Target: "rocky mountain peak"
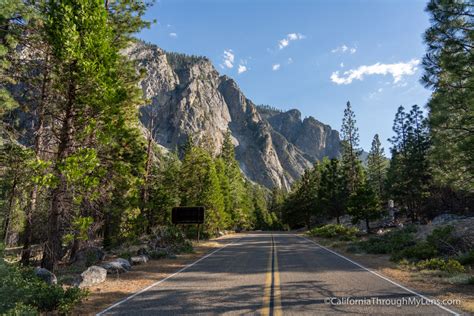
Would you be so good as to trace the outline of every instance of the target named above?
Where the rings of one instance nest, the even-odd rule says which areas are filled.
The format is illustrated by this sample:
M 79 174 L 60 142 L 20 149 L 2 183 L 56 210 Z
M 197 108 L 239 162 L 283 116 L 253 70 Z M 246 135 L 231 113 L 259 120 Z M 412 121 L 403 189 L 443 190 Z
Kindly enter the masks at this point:
M 312 118 L 301 119 L 301 112 L 295 109 L 284 112 L 269 106 L 257 106 L 247 98 L 233 79 L 225 75 L 221 76 L 209 60 L 204 57 L 165 52 L 157 46 L 139 42 L 125 52 L 136 60 L 139 67 L 147 69 L 147 75 L 141 83 L 145 96 L 153 102 L 143 109 L 142 123 L 146 126 L 150 125 L 150 113 L 154 113 L 154 140 L 159 144 L 172 150 L 180 147 L 190 135 L 197 142 L 205 146 L 215 154 L 219 154 L 226 131 L 230 130 L 235 146 L 236 156 L 242 170 L 248 178 L 270 188 L 275 186 L 288 189 L 314 161 L 325 156 L 336 157 L 339 153 L 339 137 L 336 131 Z

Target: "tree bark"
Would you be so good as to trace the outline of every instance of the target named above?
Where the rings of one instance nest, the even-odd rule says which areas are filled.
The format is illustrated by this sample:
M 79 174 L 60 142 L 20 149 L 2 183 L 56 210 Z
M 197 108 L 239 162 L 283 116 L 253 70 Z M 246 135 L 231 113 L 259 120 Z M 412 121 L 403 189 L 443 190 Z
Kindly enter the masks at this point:
M 11 194 L 10 195 L 8 203 L 8 213 L 5 218 L 4 229 L 3 239 L 6 246 L 8 243 L 8 235 L 11 219 L 13 212 L 13 206 L 15 198 L 16 189 L 17 185 L 17 181 L 16 176 L 13 181 Z
M 75 99 L 75 86 L 74 75 L 75 61 L 70 66 L 70 76 L 68 88 L 67 99 L 63 124 L 60 131 L 60 136 L 57 154 L 55 161 L 54 172 L 58 180 L 58 184 L 51 192 L 51 204 L 48 219 L 48 236 L 44 251 L 42 262 L 42 267 L 54 272 L 56 270 L 58 261 L 62 258 L 62 249 L 61 218 L 68 212 L 67 191 L 67 182 L 59 167 L 62 162 L 68 156 L 72 144 L 73 124 L 74 111 L 73 110 Z
M 43 137 L 45 114 L 45 103 L 47 96 L 47 86 L 49 79 L 49 73 L 48 69 L 49 65 L 49 57 L 47 56 L 45 60 L 45 69 L 43 75 L 41 90 L 41 98 L 38 107 L 38 127 L 36 131 L 34 150 L 36 159 L 41 158 L 41 153 L 43 149 Z M 38 185 L 35 183 L 30 195 L 30 200 L 26 212 L 26 220 L 23 241 L 23 246 L 21 258 L 21 264 L 25 266 L 29 265 L 31 254 L 31 250 L 30 248 L 32 240 L 32 218 L 37 206 Z

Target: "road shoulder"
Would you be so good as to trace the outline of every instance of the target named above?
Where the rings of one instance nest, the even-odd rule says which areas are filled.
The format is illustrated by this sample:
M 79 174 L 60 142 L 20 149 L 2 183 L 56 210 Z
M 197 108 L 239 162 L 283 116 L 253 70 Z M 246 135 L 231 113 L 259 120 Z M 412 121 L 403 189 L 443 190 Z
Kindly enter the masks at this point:
M 150 260 L 147 264 L 143 265 L 134 266 L 132 271 L 121 275 L 119 277 L 109 276 L 106 281 L 88 289 L 89 293 L 88 297 L 79 305 L 74 309 L 74 314 L 87 315 L 93 315 L 102 311 L 117 302 L 126 298 L 159 281 L 164 279 L 183 268 L 208 254 L 221 248 L 227 244 L 232 242 L 238 235 L 233 234 L 207 241 L 203 241 L 195 245 L 193 253 L 180 254 L 174 259 L 170 259 Z
M 371 270 L 396 282 L 401 285 L 432 298 L 442 300 L 448 300 L 459 299 L 462 304 L 454 306 L 445 306 L 448 308 L 471 314 L 474 313 L 474 287 L 465 285 L 444 283 L 436 282 L 436 278 L 431 278 L 421 273 L 402 269 L 395 263 L 390 260 L 390 255 L 381 255 L 352 253 L 347 251 L 342 243 L 336 243 L 326 239 L 315 237 L 309 237 L 300 233 L 300 236 L 314 241 L 319 244 L 348 258 Z

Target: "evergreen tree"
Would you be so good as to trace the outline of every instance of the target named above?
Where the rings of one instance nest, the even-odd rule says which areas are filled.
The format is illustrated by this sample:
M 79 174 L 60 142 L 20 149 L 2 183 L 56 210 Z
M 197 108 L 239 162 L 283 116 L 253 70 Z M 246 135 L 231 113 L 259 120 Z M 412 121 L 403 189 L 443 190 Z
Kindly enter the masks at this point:
M 348 204 L 348 212 L 352 217 L 353 222 L 356 223 L 360 221 L 364 221 L 366 225 L 366 229 L 367 233 L 370 233 L 370 221 L 378 219 L 382 216 L 382 213 L 379 199 L 377 195 L 368 183 L 364 181 L 350 197 Z
M 207 210 L 206 215 L 206 230 L 208 234 L 215 235 L 220 230 L 225 228 L 229 220 L 224 209 L 224 199 L 222 194 L 218 175 L 212 157 L 204 149 L 194 146 L 188 151 L 183 160 L 181 170 L 181 181 L 180 185 L 181 193 L 181 205 L 186 206 L 205 206 Z
M 384 192 L 384 188 L 386 173 L 387 163 L 386 159 L 384 155 L 384 150 L 380 142 L 378 134 L 375 134 L 372 142 L 371 149 L 368 156 L 367 165 L 367 181 L 379 198 L 383 196 Z
M 467 191 L 472 191 L 474 187 L 474 118 L 474 75 L 473 71 L 474 57 L 474 26 L 473 19 L 474 15 L 472 1 L 466 0 L 430 0 L 426 8 L 431 18 L 431 26 L 426 30 L 424 38 L 427 45 L 427 52 L 423 60 L 423 64 L 425 72 L 422 81 L 426 86 L 433 89 L 433 93 L 428 103 L 429 113 L 429 122 L 432 140 L 431 161 L 436 179 L 443 184 L 451 185 Z
M 338 224 L 340 223 L 340 218 L 345 212 L 348 194 L 344 171 L 339 160 L 335 159 L 329 160 L 325 157 L 322 162 L 321 180 L 318 192 L 319 198 L 319 202 L 324 213 L 332 217 L 335 217 Z
M 392 146 L 391 150 L 392 156 L 387 176 L 389 191 L 396 202 L 410 213 L 414 222 L 417 218 L 417 215 L 421 210 L 424 200 L 429 192 L 431 182 L 430 171 L 427 157 L 430 144 L 429 139 L 429 135 L 425 120 L 418 106 L 414 105 L 409 113 L 406 113 L 402 107 L 399 108 L 394 122 L 394 131 L 396 134 L 391 140 Z
M 139 193 L 141 175 L 144 166 L 143 142 L 136 124 L 137 106 L 142 102 L 142 94 L 137 85 L 139 79 L 133 65 L 120 52 L 120 47 L 116 41 L 117 37 L 106 9 L 101 1 L 91 0 L 72 1 L 66 0 L 46 3 L 44 17 L 45 42 L 51 51 L 50 81 L 55 90 L 50 97 L 50 108 L 48 112 L 52 115 L 51 133 L 55 135 L 54 154 L 47 157 L 51 167 L 47 238 L 42 265 L 53 271 L 62 255 L 63 234 L 69 230 L 76 236 L 71 219 L 84 217 L 89 212 L 94 209 L 93 204 L 103 205 L 104 209 L 118 207 L 129 216 L 135 212 Z M 107 214 L 105 226 L 114 226 L 118 223 L 111 223 Z M 110 193 L 115 201 L 100 198 L 109 196 Z
M 350 102 L 348 101 L 345 108 L 341 131 L 341 141 L 342 161 L 346 176 L 349 193 L 354 193 L 360 181 L 359 174 L 360 176 L 361 164 L 359 158 L 360 153 L 359 144 L 359 136 L 358 129 L 356 125 L 355 113 L 353 111 Z
M 312 169 L 307 169 L 304 173 L 299 181 L 295 185 L 285 202 L 284 207 L 284 213 L 285 221 L 295 227 L 302 225 L 306 226 L 309 229 L 311 225 L 311 218 L 315 215 L 320 215 L 321 209 L 318 200 L 318 192 L 321 179 L 321 168 L 320 164 L 316 164 Z
M 238 162 L 235 157 L 235 150 L 232 141 L 230 131 L 228 130 L 225 135 L 221 151 L 220 157 L 223 163 L 223 167 L 222 171 L 227 179 L 223 182 L 228 182 L 228 190 L 225 187 L 225 199 L 227 200 L 226 211 L 231 217 L 233 223 L 238 226 L 246 222 L 245 218 L 249 218 L 249 214 L 250 210 L 249 205 L 253 204 L 249 201 L 248 190 L 245 183 L 245 180 L 239 166 Z M 224 188 L 227 184 L 224 183 Z

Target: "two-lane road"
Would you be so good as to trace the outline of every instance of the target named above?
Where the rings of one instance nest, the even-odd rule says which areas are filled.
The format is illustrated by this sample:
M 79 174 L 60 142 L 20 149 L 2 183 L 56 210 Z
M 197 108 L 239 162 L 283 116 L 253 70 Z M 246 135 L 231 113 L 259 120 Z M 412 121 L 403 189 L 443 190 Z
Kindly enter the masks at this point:
M 452 315 L 457 313 L 435 305 L 417 305 L 402 302 L 412 300 L 419 302 L 424 300 L 418 294 L 376 274 L 341 256 L 304 238 L 292 234 L 276 233 L 255 233 L 224 240 L 222 248 L 204 257 L 164 280 L 106 309 L 100 314 L 142 315 L 239 314 L 288 315 L 363 314 L 380 315 L 384 314 L 425 315 Z M 400 302 L 404 306 L 397 306 Z

